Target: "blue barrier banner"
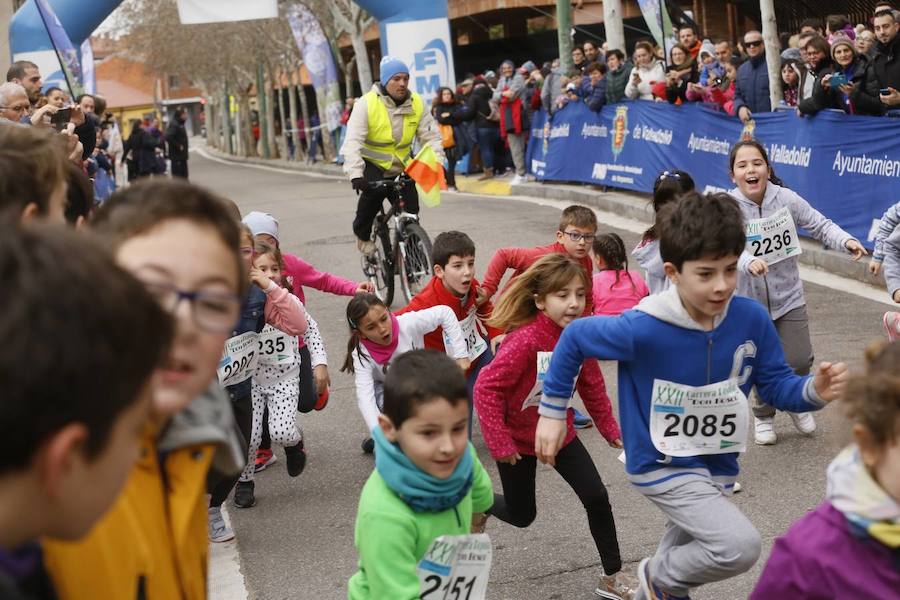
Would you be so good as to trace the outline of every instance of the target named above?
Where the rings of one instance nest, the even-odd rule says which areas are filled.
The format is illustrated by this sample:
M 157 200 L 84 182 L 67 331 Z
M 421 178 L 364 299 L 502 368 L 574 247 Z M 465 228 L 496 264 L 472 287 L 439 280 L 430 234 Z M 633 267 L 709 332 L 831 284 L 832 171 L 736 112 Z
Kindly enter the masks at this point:
M 529 171 L 539 180 L 572 181 L 649 192 L 658 174 L 665 169 L 681 169 L 690 173 L 701 191 L 731 190 L 734 186 L 729 173 L 728 155 L 732 144 L 750 135 L 766 146 L 772 166 L 785 185 L 804 197 L 810 204 L 866 244 L 874 223 L 888 207 L 900 200 L 900 120 L 856 116 L 824 111 L 813 117 L 800 118 L 791 110 L 757 115 L 746 127 L 738 119 L 698 104 L 676 105 L 638 101 L 605 106 L 599 114 L 591 111 L 582 103 L 571 103 L 553 115 L 549 122 L 543 110 L 535 114 L 526 156 Z

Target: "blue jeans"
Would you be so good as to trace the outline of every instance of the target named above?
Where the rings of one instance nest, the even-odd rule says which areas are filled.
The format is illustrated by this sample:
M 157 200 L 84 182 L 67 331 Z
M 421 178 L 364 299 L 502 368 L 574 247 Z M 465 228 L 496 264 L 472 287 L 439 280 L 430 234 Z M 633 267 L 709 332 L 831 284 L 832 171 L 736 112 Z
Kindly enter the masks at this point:
M 477 128 L 477 142 L 481 153 L 482 163 L 485 170 L 493 169 L 494 165 L 494 147 L 499 140 L 499 129 L 495 127 L 493 128 Z

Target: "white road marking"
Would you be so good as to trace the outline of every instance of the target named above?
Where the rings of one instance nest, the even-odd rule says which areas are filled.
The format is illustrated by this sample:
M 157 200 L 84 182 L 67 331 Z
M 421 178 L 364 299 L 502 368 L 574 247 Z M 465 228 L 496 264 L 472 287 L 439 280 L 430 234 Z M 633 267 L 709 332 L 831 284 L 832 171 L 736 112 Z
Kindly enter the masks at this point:
M 209 600 L 247 600 L 249 595 L 240 565 L 240 557 L 238 552 L 236 539 L 227 542 L 219 543 L 210 543 L 209 564 Z M 227 524 L 231 525 L 230 516 L 225 506 L 223 504 L 222 511 Z

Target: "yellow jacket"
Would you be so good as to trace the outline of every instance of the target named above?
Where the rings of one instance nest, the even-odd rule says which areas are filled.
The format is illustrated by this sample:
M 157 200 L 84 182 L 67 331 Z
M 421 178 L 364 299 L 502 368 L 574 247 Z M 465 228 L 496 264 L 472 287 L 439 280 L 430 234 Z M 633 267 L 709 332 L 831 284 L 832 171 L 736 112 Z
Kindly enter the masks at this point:
M 199 399 L 192 404 L 189 418 L 174 418 L 161 437 L 152 425 L 146 428 L 141 445 L 141 455 L 122 492 L 112 507 L 84 538 L 75 543 L 46 539 L 43 543 L 45 564 L 61 600 L 129 600 L 139 598 L 150 600 L 204 600 L 207 596 L 208 539 L 206 489 L 207 474 L 215 459 L 230 472 L 241 465 L 233 460 L 242 456 L 233 436 L 233 414 L 220 390 L 212 395 L 218 413 L 211 414 L 210 394 L 205 394 L 206 408 L 198 407 Z M 216 454 L 219 447 L 229 452 Z

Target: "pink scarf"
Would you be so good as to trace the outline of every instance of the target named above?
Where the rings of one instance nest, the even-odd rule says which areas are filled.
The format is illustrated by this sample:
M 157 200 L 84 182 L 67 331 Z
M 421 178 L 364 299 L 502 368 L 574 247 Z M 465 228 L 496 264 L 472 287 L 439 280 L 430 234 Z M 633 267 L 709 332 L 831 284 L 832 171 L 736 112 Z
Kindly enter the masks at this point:
M 387 345 L 382 345 L 371 341 L 361 336 L 360 341 L 378 365 L 387 365 L 397 348 L 399 340 L 399 323 L 395 315 L 391 314 L 392 332 L 392 336 L 391 343 Z

